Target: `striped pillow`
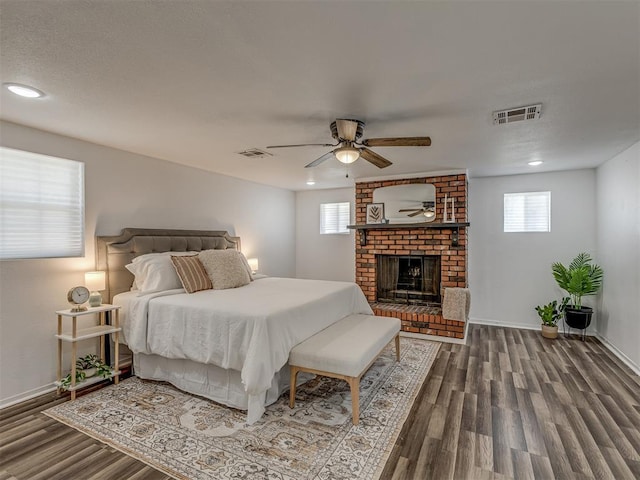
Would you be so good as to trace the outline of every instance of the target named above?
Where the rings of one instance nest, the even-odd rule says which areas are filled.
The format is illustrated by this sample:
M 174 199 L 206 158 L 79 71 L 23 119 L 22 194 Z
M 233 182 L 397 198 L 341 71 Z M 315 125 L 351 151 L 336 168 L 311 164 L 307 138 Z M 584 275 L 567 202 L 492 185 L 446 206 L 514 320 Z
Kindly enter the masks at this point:
M 207 273 L 196 254 L 191 256 L 171 256 L 171 260 L 182 284 L 187 293 L 193 293 L 198 291 L 212 289 L 212 283 Z

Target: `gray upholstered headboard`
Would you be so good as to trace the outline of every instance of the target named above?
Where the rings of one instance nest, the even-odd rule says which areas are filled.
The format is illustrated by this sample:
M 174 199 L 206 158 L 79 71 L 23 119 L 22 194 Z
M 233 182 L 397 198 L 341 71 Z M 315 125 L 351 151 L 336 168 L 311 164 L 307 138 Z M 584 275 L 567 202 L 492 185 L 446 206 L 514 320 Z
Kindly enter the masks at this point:
M 195 251 L 214 249 L 231 249 L 240 250 L 240 238 L 231 236 L 225 231 L 179 230 L 153 229 L 125 228 L 119 236 L 97 236 L 97 270 L 106 272 L 106 292 L 104 296 L 110 303 L 114 295 L 130 290 L 134 277 L 125 267 L 135 257 L 146 253 Z

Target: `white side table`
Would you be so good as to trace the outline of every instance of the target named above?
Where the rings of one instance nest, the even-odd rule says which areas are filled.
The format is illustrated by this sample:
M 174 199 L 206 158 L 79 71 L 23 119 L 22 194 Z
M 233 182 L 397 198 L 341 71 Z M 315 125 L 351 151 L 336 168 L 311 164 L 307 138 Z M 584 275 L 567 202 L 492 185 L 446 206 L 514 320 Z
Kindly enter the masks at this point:
M 120 307 L 108 304 L 104 304 L 98 307 L 90 307 L 84 311 L 73 311 L 69 309 L 56 311 L 58 322 L 57 335 L 54 336 L 58 339 L 57 387 L 60 394 L 61 389 L 63 354 L 63 342 L 71 342 L 71 384 L 68 389 L 71 393 L 71 400 L 75 400 L 77 390 L 99 382 L 107 378 L 113 378 L 115 385 L 119 383 L 120 372 L 118 363 L 119 351 L 119 333 L 121 329 L 119 325 L 119 313 Z M 114 361 L 110 377 L 94 376 L 76 384 L 77 342 L 88 339 L 99 337 L 99 355 L 103 363 L 105 358 L 105 335 L 114 333 Z M 85 328 L 78 328 L 78 317 L 84 317 L 98 313 L 99 319 L 99 325 Z M 71 318 L 71 332 L 63 333 L 63 318 Z M 113 312 L 112 325 L 106 324 L 106 312 Z

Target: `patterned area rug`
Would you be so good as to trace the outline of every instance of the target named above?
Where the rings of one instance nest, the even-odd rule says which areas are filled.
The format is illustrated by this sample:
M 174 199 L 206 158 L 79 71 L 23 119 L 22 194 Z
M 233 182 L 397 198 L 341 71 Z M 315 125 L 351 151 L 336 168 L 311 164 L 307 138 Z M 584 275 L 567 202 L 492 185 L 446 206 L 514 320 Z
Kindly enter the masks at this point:
M 401 362 L 395 362 L 394 347 L 388 347 L 361 380 L 360 397 L 360 425 L 354 426 L 351 421 L 351 399 L 347 382 L 318 376 L 298 389 L 295 409 L 288 407 L 288 393 L 268 408 L 262 419 L 252 426 L 245 425 L 245 413 L 181 391 L 168 384 L 141 380 L 134 377 L 82 397 L 73 402 L 66 402 L 43 412 L 48 416 L 79 430 L 176 478 L 185 480 L 226 479 L 305 480 L 317 479 L 360 480 L 377 478 L 381 472 L 417 394 L 440 348 L 438 343 L 402 337 L 401 342 Z

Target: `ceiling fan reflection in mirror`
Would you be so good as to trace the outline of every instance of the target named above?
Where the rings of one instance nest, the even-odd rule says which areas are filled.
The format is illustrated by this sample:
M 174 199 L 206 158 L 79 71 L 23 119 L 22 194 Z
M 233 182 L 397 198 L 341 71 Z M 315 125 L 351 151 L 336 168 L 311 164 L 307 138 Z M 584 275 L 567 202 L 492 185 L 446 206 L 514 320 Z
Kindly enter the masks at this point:
M 314 167 L 333 157 L 346 164 L 354 163 L 359 157 L 380 168 L 391 166 L 392 162 L 366 147 L 409 146 L 431 146 L 431 137 L 404 137 L 374 138 L 358 141 L 362 136 L 365 124 L 363 121 L 352 119 L 338 119 L 330 124 L 331 136 L 339 142 L 335 144 L 303 144 L 266 146 L 267 149 L 278 148 L 285 148 L 311 146 L 338 147 L 306 165 L 305 168 Z
M 399 212 L 412 212 L 407 214 L 407 216 L 412 217 L 417 216 L 422 214 L 427 218 L 431 218 L 435 217 L 435 202 L 422 202 L 422 207 L 413 208 L 405 209 L 400 209 Z

